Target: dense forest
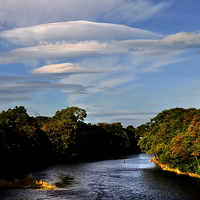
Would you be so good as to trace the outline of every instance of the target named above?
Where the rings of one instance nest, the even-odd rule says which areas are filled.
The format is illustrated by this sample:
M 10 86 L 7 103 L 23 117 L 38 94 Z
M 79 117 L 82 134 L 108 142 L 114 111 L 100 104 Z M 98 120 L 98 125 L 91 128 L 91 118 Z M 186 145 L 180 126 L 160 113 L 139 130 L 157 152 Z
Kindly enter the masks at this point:
M 86 110 L 76 107 L 69 107 L 60 111 L 57 111 L 53 117 L 45 117 L 41 116 L 35 117 L 28 116 L 26 109 L 22 106 L 18 107 L 17 106 L 13 109 L 9 109 L 0 113 L 0 154 L 1 166 L 0 177 L 4 175 L 6 176 L 6 172 L 13 176 L 27 169 L 39 167 L 43 164 L 57 162 L 65 162 L 98 159 L 96 158 L 136 153 L 140 151 L 137 145 L 139 138 L 137 131 L 132 125 L 125 128 L 122 127 L 121 123 L 111 123 L 113 124 L 101 123 L 94 125 L 85 123 L 84 120 L 87 116 Z
M 144 124 L 136 128 L 141 131 L 139 131 L 142 138 L 139 142 L 140 147 L 142 151 L 148 154 L 154 155 L 159 162 L 166 165 L 171 168 L 176 168 L 183 172 L 188 172 L 195 173 L 200 175 L 200 114 L 200 110 L 192 108 L 191 109 L 175 108 L 169 110 L 165 110 L 152 119 L 148 123 Z

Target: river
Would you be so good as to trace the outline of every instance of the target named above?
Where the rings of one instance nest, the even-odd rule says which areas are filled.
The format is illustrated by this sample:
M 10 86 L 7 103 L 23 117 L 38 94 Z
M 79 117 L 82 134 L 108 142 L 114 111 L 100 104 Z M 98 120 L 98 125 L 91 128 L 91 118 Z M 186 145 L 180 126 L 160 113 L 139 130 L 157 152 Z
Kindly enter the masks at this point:
M 169 199 L 183 200 L 194 199 L 200 199 L 200 180 L 182 175 L 177 175 L 171 172 L 163 171 L 157 166 L 149 161 L 151 157 L 144 154 L 138 154 L 116 159 L 104 160 L 92 162 L 87 162 L 72 164 L 58 164 L 32 173 L 35 178 L 45 180 L 57 185 L 58 190 L 49 191 L 29 189 L 23 190 L 25 189 L 0 190 L 0 199 L 33 200 L 53 199 L 60 200 L 74 200 L 113 199 L 138 199 L 145 200 L 158 199 L 162 200 Z

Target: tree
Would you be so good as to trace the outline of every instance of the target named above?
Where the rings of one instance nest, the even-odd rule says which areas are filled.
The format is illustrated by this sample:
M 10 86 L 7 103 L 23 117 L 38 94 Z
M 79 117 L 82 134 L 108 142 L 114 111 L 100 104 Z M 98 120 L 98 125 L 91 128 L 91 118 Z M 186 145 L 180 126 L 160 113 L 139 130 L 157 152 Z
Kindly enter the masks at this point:
M 35 160 L 39 162 L 45 158 L 47 158 L 50 149 L 48 137 L 45 134 L 40 128 L 35 118 L 31 117 L 27 114 L 26 110 L 23 106 L 17 107 L 17 106 L 13 109 L 9 109 L 0 113 L 0 155 L 1 159 L 2 167 L 6 169 L 11 168 L 15 165 L 14 169 L 11 170 L 14 174 L 24 170 L 28 164 L 33 166 L 36 164 Z M 7 171 L 10 173 L 10 170 Z
M 122 126 L 121 123 L 117 122 L 119 123 L 106 124 L 108 123 L 100 123 L 99 122 L 98 127 L 104 130 L 105 137 L 103 146 L 106 151 L 112 155 L 113 154 L 122 154 L 127 153 L 130 148 L 130 141 L 128 136 L 125 130 Z
M 130 143 L 130 146 L 131 152 L 136 153 L 136 152 L 140 152 L 140 149 L 138 145 L 137 146 L 139 139 L 139 137 L 137 129 L 135 128 L 131 125 L 130 125 L 126 127 L 125 130 L 129 139 Z
M 76 150 L 75 146 L 76 140 L 76 132 L 72 125 L 69 122 L 63 121 L 57 119 L 53 119 L 44 123 L 43 130 L 49 138 L 53 152 L 53 155 L 57 157 L 57 158 L 62 157 L 68 158 L 72 158 L 76 156 Z
M 24 158 L 24 156 L 28 157 L 33 156 L 37 156 L 41 155 L 45 152 L 44 151 L 48 150 L 47 146 L 48 142 L 47 139 L 49 138 L 45 137 L 45 134 L 41 130 L 35 118 L 31 117 L 27 114 L 26 110 L 23 106 L 17 107 L 17 106 L 13 109 L 9 109 L 6 111 L 2 111 L 0 114 L 0 124 L 1 130 L 0 137 L 3 138 L 3 146 L 7 145 L 6 146 L 11 157 L 11 154 L 14 158 L 16 154 L 18 158 Z
M 71 123 L 75 123 L 75 124 L 79 122 L 84 122 L 84 120 L 87 116 L 86 111 L 83 109 L 76 107 L 68 107 L 65 109 L 60 110 L 62 111 L 57 111 L 53 117 L 53 119 L 58 119 L 62 121 L 65 121 Z

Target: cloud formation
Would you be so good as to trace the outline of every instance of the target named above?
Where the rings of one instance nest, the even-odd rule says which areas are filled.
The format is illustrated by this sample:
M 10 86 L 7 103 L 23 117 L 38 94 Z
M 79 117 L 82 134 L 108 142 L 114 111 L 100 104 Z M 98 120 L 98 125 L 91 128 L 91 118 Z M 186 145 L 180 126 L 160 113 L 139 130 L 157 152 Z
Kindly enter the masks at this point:
M 65 41 L 65 42 L 98 40 L 98 41 L 115 40 L 123 40 L 134 39 L 143 38 L 141 39 L 150 38 L 157 38 L 161 37 L 161 35 L 145 30 L 137 28 L 133 28 L 123 25 L 114 24 L 106 23 L 100 23 L 85 21 L 72 21 L 68 22 L 64 22 L 44 24 L 29 27 L 17 28 L 0 32 L 0 38 L 6 39 L 14 44 L 28 46 L 32 46 L 42 44 L 56 43 Z
M 84 93 L 88 90 L 87 89 L 80 85 L 71 84 L 57 83 L 44 81 L 40 81 L 32 80 L 34 81 L 19 82 L 7 84 L 0 85 L 0 93 L 3 94 L 25 94 L 41 90 L 46 89 L 51 89 L 49 90 L 56 89 L 64 89 L 70 93 L 71 90 L 73 94 L 74 93 Z
M 79 67 L 78 65 L 71 63 L 62 63 L 58 64 L 48 65 L 38 68 L 37 68 L 31 71 L 32 74 L 39 76 L 67 76 L 77 74 L 83 74 L 100 73 L 111 72 L 111 70 L 104 70 L 87 68 Z
M 91 56 L 97 56 L 103 54 L 100 52 L 104 49 L 108 48 L 108 44 L 88 43 L 79 43 L 75 44 L 71 44 L 51 45 L 45 45 L 30 47 L 14 49 L 9 52 L 3 53 L 0 54 L 0 64 L 4 64 L 9 63 L 32 61 L 37 60 L 49 60 L 53 59 L 74 58 L 79 58 Z
M 38 81 L 37 79 L 29 80 L 25 78 L 24 77 L 24 81 L 22 76 L 20 81 L 20 77 L 13 77 L 12 76 L 13 80 L 17 81 L 13 83 L 9 83 L 11 77 L 5 76 L 7 77 L 3 77 L 4 82 L 2 83 L 4 84 L 0 84 L 0 92 L 1 96 L 0 99 L 0 103 L 6 103 L 10 102 L 15 101 L 29 100 L 31 98 L 25 95 L 27 95 L 31 93 L 36 92 L 43 90 L 47 90 L 64 89 L 66 94 L 86 94 L 87 92 L 87 87 L 81 86 L 83 85 L 72 84 L 58 83 L 46 81 Z M 5 84 L 6 79 L 8 82 Z
M 185 45 L 183 46 L 190 48 L 188 47 L 195 48 L 196 46 L 199 47 L 200 43 L 200 32 L 198 31 L 196 31 L 191 33 L 187 32 L 182 32 L 166 36 L 166 37 L 161 40 L 161 42 L 163 42 L 164 44 L 181 45 Z
M 0 53 L 0 64 L 31 61 L 36 60 L 42 60 L 78 58 L 109 55 L 131 54 L 135 56 L 146 57 L 159 57 L 174 56 L 178 55 L 182 53 L 188 49 L 195 49 L 200 48 L 200 34 L 190 33 L 176 33 L 178 34 L 167 36 L 160 40 L 149 40 L 143 39 L 125 40 L 108 43 L 101 43 L 93 41 L 91 42 L 82 42 L 71 44 L 40 45 L 40 46 L 29 47 L 14 49 L 9 52 L 4 53 Z
M 20 28 L 0 32 L 0 37 L 5 38 L 14 44 L 27 45 L 31 45 L 28 47 L 12 49 L 10 52 L 0 53 L 0 64 L 3 64 L 19 62 L 25 62 L 37 60 L 67 59 L 76 58 L 82 58 L 98 56 L 112 55 L 129 54 L 138 57 L 154 57 L 161 58 L 179 55 L 188 49 L 193 49 L 200 48 L 200 32 L 195 32 L 191 33 L 185 32 L 169 35 L 162 39 L 145 39 L 145 37 L 150 38 L 155 36 L 159 37 L 161 36 L 145 30 L 133 28 L 127 26 L 121 25 L 83 21 L 75 21 L 71 22 L 67 22 L 44 24 L 30 27 Z M 77 73 L 81 73 L 93 71 L 85 68 L 86 69 L 77 68 L 75 69 Z M 43 67 L 32 72 L 33 73 L 37 73 L 41 70 L 48 69 Z M 70 73 L 69 69 L 65 69 L 65 75 L 67 75 L 67 71 Z M 86 41 L 89 39 L 96 39 L 91 41 Z M 40 43 L 40 45 L 32 46 L 32 45 Z M 73 41 L 75 42 L 66 43 L 66 42 Z M 130 38 L 138 38 L 136 39 L 128 39 Z M 198 54 L 199 50 L 195 53 Z
M 52 114 L 60 106 L 79 106 L 87 109 L 91 115 L 91 120 L 113 122 L 120 121 L 126 124 L 132 124 L 132 120 L 138 123 L 145 122 L 159 110 L 174 106 L 183 106 L 193 104 L 198 106 L 198 83 L 190 84 L 190 81 L 198 81 L 198 74 L 199 70 L 198 63 L 199 56 L 192 56 L 200 53 L 200 32 L 196 31 L 199 14 L 197 9 L 199 3 L 195 2 L 193 4 L 180 1 L 168 0 L 103 0 L 99 1 L 89 0 L 59 0 L 55 1 L 49 0 L 1 0 L 0 19 L 0 63 L 1 67 L 0 82 L 0 103 L 10 103 L 2 107 L 13 105 L 18 101 L 26 106 L 36 109 L 30 112 L 39 114 L 38 109 L 42 113 L 50 115 L 49 110 L 52 109 Z M 93 105 L 100 105 L 95 109 Z M 186 101 L 185 105 L 180 103 Z M 145 105 L 156 105 L 154 107 Z M 144 110 L 148 112 L 138 112 Z M 98 109 L 99 114 L 95 113 Z M 189 32 L 180 32 L 184 30 Z M 193 92 L 191 96 L 190 90 Z M 138 110 L 136 112 L 130 110 Z

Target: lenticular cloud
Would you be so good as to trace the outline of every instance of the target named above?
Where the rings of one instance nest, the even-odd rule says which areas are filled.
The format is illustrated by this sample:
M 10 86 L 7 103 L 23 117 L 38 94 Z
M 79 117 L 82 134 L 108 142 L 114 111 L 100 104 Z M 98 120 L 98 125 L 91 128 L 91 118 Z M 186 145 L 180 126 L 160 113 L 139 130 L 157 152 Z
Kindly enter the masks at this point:
M 120 41 L 118 40 L 137 39 L 141 38 L 143 39 L 148 38 L 152 38 L 151 39 L 160 37 L 162 36 L 149 31 L 137 28 L 133 28 L 123 25 L 114 24 L 106 23 L 100 23 L 85 21 L 71 21 L 69 22 L 62 22 L 56 23 L 42 24 L 34 26 L 19 28 L 17 28 L 0 32 L 0 37 L 6 39 L 14 44 L 27 46 L 34 45 L 54 43 L 63 42 L 70 42 L 98 40 L 101 41 L 109 40 L 113 40 Z
M 79 67 L 78 65 L 71 63 L 61 63 L 59 64 L 55 64 L 43 66 L 39 68 L 37 68 L 31 71 L 32 74 L 39 76 L 57 76 L 55 75 L 66 76 L 76 74 L 81 74 L 98 73 L 103 73 L 111 71 L 109 70 L 95 69 Z

